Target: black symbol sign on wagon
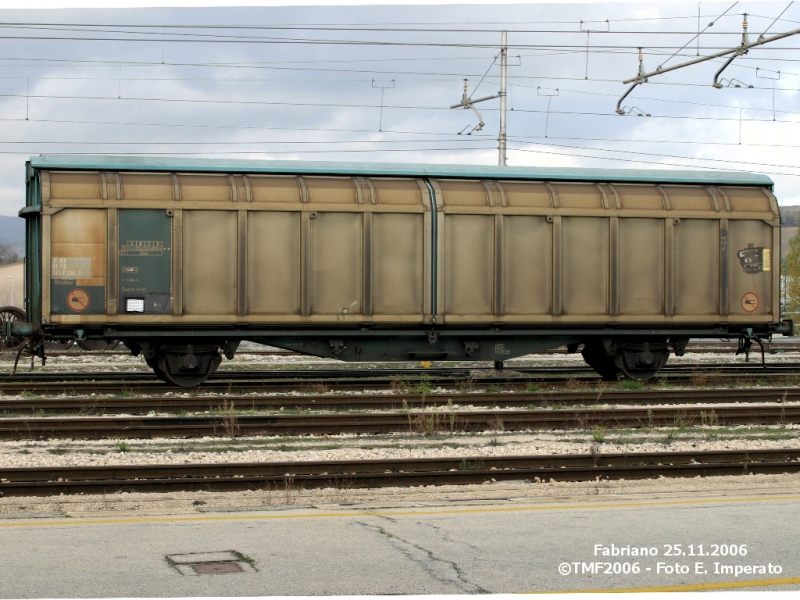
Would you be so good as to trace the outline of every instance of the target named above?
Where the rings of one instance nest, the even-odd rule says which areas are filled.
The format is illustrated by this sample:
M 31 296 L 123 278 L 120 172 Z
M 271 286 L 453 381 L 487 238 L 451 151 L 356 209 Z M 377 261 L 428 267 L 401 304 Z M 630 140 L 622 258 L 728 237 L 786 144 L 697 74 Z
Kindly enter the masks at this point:
M 89 308 L 91 300 L 89 295 L 84 289 L 76 288 L 67 293 L 67 306 L 74 312 L 83 312 Z
M 757 310 L 760 304 L 758 296 L 754 292 L 749 292 L 744 294 L 741 300 L 741 305 L 743 309 L 747 312 L 753 312 Z
M 762 247 L 755 247 L 752 243 L 746 248 L 738 251 L 738 257 L 741 265 L 746 273 L 754 274 L 770 270 L 771 253 L 771 249 Z

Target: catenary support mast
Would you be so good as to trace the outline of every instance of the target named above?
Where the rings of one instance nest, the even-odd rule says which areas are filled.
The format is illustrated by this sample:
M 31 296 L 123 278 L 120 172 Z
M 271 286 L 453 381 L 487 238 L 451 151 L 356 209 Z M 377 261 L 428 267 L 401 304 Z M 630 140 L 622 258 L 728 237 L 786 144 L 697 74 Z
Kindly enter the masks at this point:
M 499 93 L 500 101 L 500 117 L 499 146 L 499 166 L 506 166 L 507 162 L 506 118 L 507 79 L 507 57 L 508 53 L 507 44 L 507 31 L 502 31 L 500 60 L 501 64 L 501 88 Z

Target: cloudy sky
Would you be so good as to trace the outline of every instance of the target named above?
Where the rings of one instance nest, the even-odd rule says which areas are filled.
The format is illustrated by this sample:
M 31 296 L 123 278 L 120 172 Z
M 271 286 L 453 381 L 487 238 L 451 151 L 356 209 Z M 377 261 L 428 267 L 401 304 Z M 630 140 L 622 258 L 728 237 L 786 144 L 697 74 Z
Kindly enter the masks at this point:
M 508 30 L 508 165 L 725 170 L 765 173 L 774 179 L 781 204 L 800 204 L 800 35 L 776 41 L 736 58 L 720 75 L 721 90 L 710 85 L 726 59 L 716 59 L 652 77 L 623 100 L 624 115 L 616 114 L 617 101 L 630 86 L 621 82 L 637 75 L 639 46 L 646 71 L 673 66 L 741 44 L 743 13 L 747 14 L 750 41 L 800 28 L 800 2 L 732 2 L 461 5 L 342 6 L 0 10 L 0 215 L 15 215 L 24 202 L 24 162 L 28 156 L 46 153 L 113 154 L 300 160 L 496 164 L 500 104 L 497 98 L 476 104 L 486 125 L 477 132 L 478 116 L 470 110 L 448 108 L 460 101 L 465 78 L 473 99 L 498 94 L 500 70 L 498 56 L 502 30 Z

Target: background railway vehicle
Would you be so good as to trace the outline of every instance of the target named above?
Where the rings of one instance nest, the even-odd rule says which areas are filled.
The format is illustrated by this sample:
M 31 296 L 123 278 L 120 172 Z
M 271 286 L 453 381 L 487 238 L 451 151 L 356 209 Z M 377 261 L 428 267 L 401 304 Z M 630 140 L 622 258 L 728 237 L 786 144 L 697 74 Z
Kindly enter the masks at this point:
M 5 323 L 14 321 L 21 322 L 25 322 L 26 318 L 25 312 L 17 307 L 13 306 L 4 306 L 0 308 L 0 322 L 5 325 Z M 0 338 L 0 351 L 5 350 L 17 350 L 26 345 L 27 339 L 23 336 L 8 336 L 4 333 Z
M 198 385 L 246 340 L 343 361 L 473 360 L 499 361 L 566 344 L 604 377 L 651 378 L 673 353 L 681 355 L 689 338 L 758 338 L 791 331 L 790 323 L 779 321 L 780 216 L 771 180 L 763 175 L 674 171 L 572 169 L 472 166 L 205 160 L 53 155 L 33 157 L 27 164 L 27 205 L 19 214 L 27 220 L 26 301 L 28 323 L 11 322 L 6 334 L 30 334 L 40 354 L 42 340 L 122 341 L 135 354 L 141 353 L 159 378 L 183 386 Z

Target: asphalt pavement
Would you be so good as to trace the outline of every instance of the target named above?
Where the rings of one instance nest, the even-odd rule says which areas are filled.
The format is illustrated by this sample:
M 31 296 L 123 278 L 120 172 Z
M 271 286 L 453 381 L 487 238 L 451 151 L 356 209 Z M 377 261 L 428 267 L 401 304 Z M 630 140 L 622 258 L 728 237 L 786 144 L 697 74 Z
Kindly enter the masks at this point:
M 596 498 L 478 500 L 429 503 L 236 509 L 229 512 L 60 516 L 40 518 L 0 515 L 0 598 L 248 596 L 404 594 L 459 594 L 626 589 L 646 592 L 660 590 L 800 590 L 800 554 L 797 550 L 797 526 L 800 516 L 800 494 L 679 495 Z

